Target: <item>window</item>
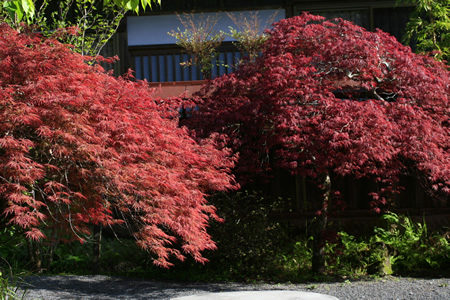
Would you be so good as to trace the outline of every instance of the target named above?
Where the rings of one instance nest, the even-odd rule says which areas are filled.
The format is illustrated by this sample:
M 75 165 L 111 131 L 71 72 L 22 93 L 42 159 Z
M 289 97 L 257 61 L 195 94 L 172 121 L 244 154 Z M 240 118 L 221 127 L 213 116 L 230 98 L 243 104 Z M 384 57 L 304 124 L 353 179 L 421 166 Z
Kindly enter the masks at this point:
M 405 4 L 398 6 L 395 5 L 395 1 L 345 1 L 339 2 L 337 1 L 333 4 L 327 4 L 319 1 L 314 4 L 304 4 L 294 5 L 294 15 L 300 15 L 303 11 L 307 11 L 313 14 L 321 15 L 329 19 L 336 18 L 342 18 L 350 21 L 369 30 L 373 30 L 377 28 L 389 33 L 401 41 L 410 14 L 413 10 L 414 6 L 410 4 Z
M 370 28 L 370 14 L 369 9 L 340 9 L 338 10 L 326 10 L 310 11 L 310 13 L 320 15 L 328 19 L 341 18 L 352 22 L 356 24 L 365 28 Z
M 145 79 L 150 82 L 192 81 L 197 80 L 202 80 L 203 77 L 198 67 L 192 66 L 184 67 L 179 64 L 184 62 L 189 61 L 190 57 L 183 53 L 182 49 L 176 45 L 176 39 L 168 35 L 168 32 L 183 27 L 175 14 L 168 14 L 166 15 L 159 15 L 137 16 L 127 18 L 127 31 L 129 56 L 131 67 L 135 72 L 136 79 Z M 236 65 L 240 61 L 242 54 L 233 46 L 231 37 L 227 37 L 218 50 L 219 54 L 217 58 L 213 63 L 212 76 L 215 77 L 231 73 Z M 214 15 L 219 14 L 219 20 L 217 24 L 217 30 L 221 30 L 227 32 L 229 26 L 233 26 L 232 22 L 224 12 L 219 13 L 208 13 Z M 270 18 L 277 10 L 273 9 L 266 10 L 244 11 L 232 12 L 235 14 L 243 13 L 248 14 L 256 12 L 262 20 Z M 285 17 L 285 11 L 280 9 L 277 15 L 275 21 Z

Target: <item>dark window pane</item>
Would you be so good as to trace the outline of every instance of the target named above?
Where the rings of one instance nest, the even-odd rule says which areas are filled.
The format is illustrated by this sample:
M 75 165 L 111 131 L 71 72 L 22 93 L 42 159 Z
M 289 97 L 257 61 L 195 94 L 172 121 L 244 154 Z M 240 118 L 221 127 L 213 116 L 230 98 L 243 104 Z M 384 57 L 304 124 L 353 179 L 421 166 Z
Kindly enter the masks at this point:
M 315 11 L 311 11 L 311 13 L 316 15 L 320 15 L 328 19 L 341 18 L 352 22 L 369 30 L 370 26 L 369 9 L 352 9 L 350 10 L 333 10 Z
M 413 11 L 413 8 L 407 7 L 399 7 L 397 8 L 378 8 L 373 10 L 374 18 L 374 27 L 382 30 L 389 33 L 394 36 L 399 40 L 401 40 L 404 34 L 407 22 L 408 22 L 410 13 Z

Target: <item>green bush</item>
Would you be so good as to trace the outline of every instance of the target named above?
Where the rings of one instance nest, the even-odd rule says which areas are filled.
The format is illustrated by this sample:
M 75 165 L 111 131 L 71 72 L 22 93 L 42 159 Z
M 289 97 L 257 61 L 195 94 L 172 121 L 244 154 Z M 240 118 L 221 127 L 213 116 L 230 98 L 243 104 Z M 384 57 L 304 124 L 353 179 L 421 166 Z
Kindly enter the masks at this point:
M 394 213 L 387 213 L 381 217 L 386 223 L 386 228 L 375 227 L 373 235 L 356 237 L 343 231 L 329 235 L 325 247 L 327 274 L 334 277 L 358 277 L 371 275 L 375 276 L 406 273 L 410 276 L 426 273 L 441 273 L 450 268 L 450 243 L 447 235 L 437 232 L 429 233 L 425 220 L 421 223 L 415 222 L 408 216 L 400 216 Z M 298 281 L 306 279 L 315 279 L 308 272 L 311 267 L 310 263 L 311 255 L 311 237 L 299 237 L 290 252 L 281 252 L 279 255 L 283 273 L 280 277 L 292 281 Z
M 80 274 L 90 272 L 89 265 L 92 260 L 92 243 L 87 243 L 83 244 L 76 242 L 72 242 L 70 243 L 60 243 L 56 249 L 55 248 L 53 260 L 49 269 L 51 273 L 57 274 L 62 273 Z
M 297 282 L 301 282 L 310 279 L 310 273 L 312 257 L 312 250 L 310 246 L 311 240 L 313 238 L 305 238 L 303 237 L 298 239 L 300 241 L 295 242 L 291 248 L 285 248 L 284 252 L 278 254 L 279 262 L 282 272 L 278 273 L 277 279 L 284 281 Z
M 450 244 L 447 236 L 438 232 L 429 233 L 426 222 L 414 222 L 410 217 L 399 215 L 391 212 L 383 215 L 382 219 L 386 222 L 386 228 L 374 227 L 374 235 L 365 237 L 355 237 L 345 232 L 339 232 L 337 241 L 326 243 L 325 252 L 328 272 L 332 275 L 345 276 L 353 276 L 397 274 L 407 273 L 409 275 L 420 274 L 424 272 L 437 272 L 449 269 L 450 265 Z
M 327 266 L 328 270 L 331 274 L 345 276 L 361 276 L 381 273 L 380 272 L 385 258 L 383 249 L 374 244 L 373 238 L 369 237 L 357 238 L 345 232 L 338 232 L 338 242 L 334 243 L 327 243 L 325 249 Z
M 29 267 L 29 261 L 27 255 L 26 240 L 20 230 L 13 226 L 3 226 L 3 223 L 0 232 L 0 258 L 5 260 L 4 262 L 8 261 L 12 269 L 18 269 L 16 270 L 25 269 Z
M 271 213 L 278 210 L 283 206 L 284 202 L 281 198 L 275 199 L 263 196 L 259 191 L 241 191 L 233 193 L 219 193 L 211 197 L 210 201 L 217 209 L 218 215 L 224 219 L 224 223 L 212 222 L 210 230 L 213 240 L 217 242 L 218 250 L 211 252 L 208 256 L 211 262 L 209 264 L 211 268 L 217 268 L 223 271 L 224 276 L 237 280 L 256 279 L 268 279 L 278 272 L 279 267 L 278 254 L 284 251 L 289 242 L 288 231 L 286 227 L 270 218 Z
M 427 228 L 425 221 L 422 223 L 413 222 L 411 218 L 406 216 L 400 216 L 394 213 L 383 214 L 383 218 L 387 223 L 387 229 L 379 227 L 375 228 L 375 240 L 387 246 L 391 259 L 393 270 L 396 272 L 413 271 L 431 269 L 444 269 L 450 267 L 450 246 L 448 237 L 435 233 L 429 234 Z
M 99 273 L 122 275 L 129 275 L 135 273 L 142 274 L 144 271 L 152 268 L 152 262 L 149 254 L 137 246 L 135 241 L 132 237 L 119 239 L 115 237 L 103 237 L 102 240 L 99 268 Z M 53 261 L 50 269 L 51 273 L 58 274 L 62 273 L 79 274 L 84 274 L 93 272 L 92 266 L 93 256 L 93 247 L 92 242 L 81 244 L 77 242 L 62 244 L 56 248 Z M 157 271 L 162 269 L 154 267 Z

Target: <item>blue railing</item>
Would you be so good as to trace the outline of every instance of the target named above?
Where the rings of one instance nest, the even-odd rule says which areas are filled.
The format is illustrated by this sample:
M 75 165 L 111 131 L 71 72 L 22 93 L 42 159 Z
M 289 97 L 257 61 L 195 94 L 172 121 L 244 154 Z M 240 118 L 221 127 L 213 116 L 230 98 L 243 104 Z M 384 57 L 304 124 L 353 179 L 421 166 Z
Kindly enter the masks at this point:
M 145 79 L 150 82 L 163 82 L 186 81 L 192 81 L 204 79 L 199 67 L 193 66 L 183 66 L 182 63 L 189 61 L 191 57 L 187 54 L 183 53 L 179 47 L 162 46 L 156 47 L 135 47 L 130 49 L 132 68 L 135 72 L 136 79 L 141 80 Z M 213 66 L 211 74 L 213 78 L 233 72 L 241 57 L 241 53 L 236 50 L 233 45 L 225 47 L 222 47 L 219 51 L 218 55 L 213 61 Z

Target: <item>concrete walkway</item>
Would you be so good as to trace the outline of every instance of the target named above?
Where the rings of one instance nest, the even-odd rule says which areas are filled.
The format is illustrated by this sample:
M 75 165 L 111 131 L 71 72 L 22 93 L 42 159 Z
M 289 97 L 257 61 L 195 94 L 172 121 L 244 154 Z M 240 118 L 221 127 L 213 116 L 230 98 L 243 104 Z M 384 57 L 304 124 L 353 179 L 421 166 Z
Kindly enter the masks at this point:
M 245 291 L 233 292 L 211 293 L 189 296 L 180 297 L 176 298 L 172 298 L 172 300 L 339 300 L 336 297 L 322 294 L 309 292 L 293 291 L 272 290 L 270 291 Z

